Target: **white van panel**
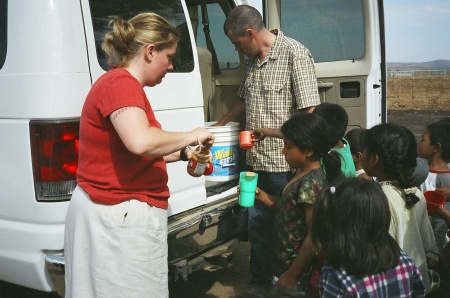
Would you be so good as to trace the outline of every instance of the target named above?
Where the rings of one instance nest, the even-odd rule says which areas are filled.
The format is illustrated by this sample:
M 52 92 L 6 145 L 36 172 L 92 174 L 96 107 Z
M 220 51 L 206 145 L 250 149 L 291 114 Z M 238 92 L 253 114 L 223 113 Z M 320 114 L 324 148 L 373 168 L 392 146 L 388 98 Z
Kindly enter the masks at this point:
M 2 166 L 0 173 L 0 179 L 3 185 L 8 185 L 9 190 L 5 190 L 0 193 L 1 208 L 0 209 L 0 218 L 9 221 L 46 224 L 51 223 L 62 223 L 65 218 L 65 212 L 69 202 L 53 203 L 37 203 L 35 197 L 30 148 L 29 127 L 29 120 L 0 120 L 0 137 L 7 146 L 2 146 L 2 154 L 0 154 L 0 163 Z M 14 193 L 14 200 L 9 197 L 9 193 Z
M 166 75 L 161 84 L 151 88 L 144 88 L 154 111 L 180 109 L 196 107 L 202 109 L 203 109 L 203 102 L 200 73 L 197 67 L 193 72 L 188 75 L 185 73 L 170 73 Z M 179 123 L 178 127 L 182 128 L 187 123 L 188 123 L 194 119 L 199 119 L 193 117 L 190 119 L 186 119 L 186 123 Z M 203 115 L 200 119 L 203 119 Z
M 54 1 L 44 0 L 15 0 L 8 2 L 8 48 L 7 57 L 2 71 L 9 74 L 34 73 L 89 72 L 86 57 L 85 39 L 83 27 L 83 21 L 80 13 L 72 13 L 80 10 L 80 2 L 75 0 Z
M 0 84 L 2 109 L 0 111 L 0 118 L 17 118 L 21 119 L 34 118 L 56 118 L 79 117 L 84 99 L 91 86 L 88 62 L 86 58 L 86 51 L 82 16 L 78 13 L 70 13 L 80 10 L 80 3 L 74 0 L 56 1 L 30 1 L 8 1 L 8 49 L 4 66 L 0 70 Z
M 176 162 L 167 165 L 169 177 L 168 185 L 170 190 L 171 195 L 169 199 L 169 208 L 168 210 L 169 216 L 184 211 L 188 210 L 206 203 L 206 199 L 205 180 L 204 176 L 198 177 L 192 177 L 187 172 L 187 162 Z M 198 127 L 203 127 L 205 122 L 198 121 L 203 119 L 203 107 L 179 110 L 159 111 L 155 113 L 156 117 L 161 124 L 164 130 L 171 131 L 190 131 Z
M 63 246 L 65 214 L 68 206 L 68 202 L 50 203 L 37 203 L 35 197 L 30 149 L 29 126 L 29 120 L 9 120 L 1 119 L 0 124 L 0 137 L 6 146 L 2 146 L 0 161 L 2 168 L 0 172 L 0 179 L 3 185 L 9 186 L 0 193 L 1 206 L 0 211 L 0 233 L 2 241 L 0 253 L 0 262 L 1 266 L 0 275 L 0 280 L 17 283 L 17 276 L 14 280 L 16 272 L 27 272 L 26 278 L 20 278 L 22 285 L 51 292 L 51 282 L 43 268 L 45 253 L 42 248 L 49 250 L 61 250 Z
M 45 74 L 28 73 L 16 75 L 6 75 L 0 79 L 0 90 L 2 90 L 0 116 L 2 118 L 28 119 L 37 118 L 72 118 L 80 116 L 82 107 L 86 96 L 91 87 L 90 78 L 88 73 L 51 73 Z M 5 72 L 0 69 L 0 77 Z

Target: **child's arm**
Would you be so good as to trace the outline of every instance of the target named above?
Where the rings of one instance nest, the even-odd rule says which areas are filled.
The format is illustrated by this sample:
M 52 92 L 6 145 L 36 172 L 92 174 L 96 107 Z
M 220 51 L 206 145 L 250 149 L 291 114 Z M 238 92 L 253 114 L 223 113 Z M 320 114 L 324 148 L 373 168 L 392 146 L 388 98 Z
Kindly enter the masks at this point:
M 317 251 L 311 239 L 311 228 L 313 209 L 313 205 L 309 204 L 305 204 L 305 215 L 308 232 L 306 237 L 298 253 L 296 258 L 288 270 L 286 271 L 280 276 L 277 284 L 282 287 L 291 289 L 296 288 L 298 279 L 301 274 L 305 268 L 306 265 L 310 264 L 313 258 Z
M 450 199 L 450 187 L 446 186 L 442 186 L 438 188 L 436 188 L 436 191 L 441 193 L 445 196 L 447 201 L 449 201 Z
M 446 223 L 448 228 L 450 229 L 450 212 L 446 209 L 442 207 L 443 208 L 439 207 L 441 208 L 437 208 L 436 211 L 439 217 L 445 220 Z
M 268 208 L 273 210 L 275 207 L 275 203 L 277 199 L 277 196 L 270 195 L 263 191 L 259 188 L 257 188 L 256 193 L 256 199 L 262 203 Z
M 259 128 L 252 131 L 252 132 L 254 136 L 254 141 L 261 141 L 265 139 L 267 137 L 273 137 L 282 139 L 284 137 L 283 136 L 280 129 L 278 128 Z

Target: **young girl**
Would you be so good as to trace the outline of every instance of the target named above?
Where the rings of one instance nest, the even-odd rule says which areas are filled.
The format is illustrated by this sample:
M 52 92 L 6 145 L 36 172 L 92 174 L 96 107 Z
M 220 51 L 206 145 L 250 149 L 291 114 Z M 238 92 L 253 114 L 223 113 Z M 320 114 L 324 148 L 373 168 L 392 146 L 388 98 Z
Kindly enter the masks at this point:
M 419 152 L 419 156 L 427 160 L 429 165 L 429 172 L 425 182 L 422 183 L 420 187 L 423 192 L 445 186 L 450 186 L 450 170 L 447 163 L 450 158 L 450 123 L 439 121 L 428 126 L 423 134 L 418 146 Z M 437 246 L 439 250 L 444 247 L 447 230 L 447 226 L 444 220 L 437 216 L 435 216 L 430 218 L 432 225 Z M 445 202 L 445 208 L 450 211 L 450 202 Z M 438 256 L 427 255 L 436 261 L 438 260 Z
M 320 194 L 314 207 L 312 227 L 312 237 L 317 246 L 321 245 L 325 260 L 325 265 L 322 269 L 320 279 L 320 291 L 321 297 L 425 297 L 425 288 L 419 272 L 413 261 L 406 254 L 389 234 L 390 218 L 389 204 L 385 195 L 376 182 L 357 178 L 347 178 L 338 185 L 325 188 Z
M 303 113 L 294 116 L 282 125 L 281 131 L 283 135 L 284 145 L 282 152 L 287 162 L 292 169 L 297 169 L 293 177 L 284 188 L 280 197 L 270 195 L 258 189 L 256 198 L 265 205 L 275 211 L 274 236 L 274 272 L 278 279 L 278 286 L 303 291 L 308 287 L 313 259 L 317 251 L 312 243 L 310 235 L 313 205 L 320 190 L 325 187 L 328 181 L 333 181 L 342 175 L 340 168 L 340 154 L 329 149 L 334 145 L 330 142 L 329 132 L 326 123 L 319 115 Z M 321 167 L 321 159 L 326 172 Z M 317 294 L 318 296 L 318 284 L 316 284 Z
M 346 134 L 344 138 L 348 141 L 356 172 L 356 177 L 357 177 L 369 180 L 374 180 L 366 174 L 362 166 L 362 139 L 364 134 L 367 129 L 361 128 L 356 128 L 351 130 Z
M 425 254 L 434 250 L 434 234 L 426 210 L 426 202 L 421 191 L 412 186 L 412 174 L 416 165 L 417 145 L 413 134 L 406 128 L 402 126 L 388 123 L 374 126 L 366 132 L 363 142 L 363 167 L 368 175 L 376 177 L 388 199 L 391 215 L 391 221 L 389 232 L 403 250 L 412 258 L 422 275 L 427 293 L 431 290 L 430 280 L 428 272 L 427 261 Z

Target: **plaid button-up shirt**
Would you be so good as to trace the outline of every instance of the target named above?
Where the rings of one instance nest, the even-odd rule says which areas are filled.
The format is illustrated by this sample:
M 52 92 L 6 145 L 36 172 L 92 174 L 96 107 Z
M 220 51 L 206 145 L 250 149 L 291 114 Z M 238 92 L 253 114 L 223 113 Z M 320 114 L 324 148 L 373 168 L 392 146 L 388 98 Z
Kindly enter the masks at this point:
M 269 53 L 260 64 L 257 57 L 247 57 L 242 80 L 238 93 L 240 97 L 245 99 L 246 123 L 246 130 L 251 130 L 259 128 L 279 128 L 293 115 L 300 109 L 306 108 L 320 104 L 314 62 L 313 58 L 309 50 L 296 40 L 284 36 L 282 32 L 275 29 L 271 31 L 277 36 Z M 265 140 L 255 143 L 253 148 L 247 152 L 247 163 L 256 171 L 279 172 L 285 172 L 290 169 L 281 152 L 283 147 L 283 140 L 275 138 L 265 138 Z

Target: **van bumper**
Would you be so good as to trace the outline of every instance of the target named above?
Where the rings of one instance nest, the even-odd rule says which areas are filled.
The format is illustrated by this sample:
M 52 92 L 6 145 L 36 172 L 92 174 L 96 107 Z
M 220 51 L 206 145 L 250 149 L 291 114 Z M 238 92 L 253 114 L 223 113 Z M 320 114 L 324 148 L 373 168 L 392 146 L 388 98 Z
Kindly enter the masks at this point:
M 246 240 L 247 224 L 247 208 L 239 207 L 237 195 L 233 195 L 200 207 L 172 216 L 168 218 L 168 250 L 169 278 L 175 280 L 182 279 L 187 280 L 189 274 L 202 270 L 214 271 L 228 266 L 228 260 L 240 240 Z M 61 253 L 47 256 L 45 260 L 46 269 L 52 280 L 56 292 L 63 297 L 65 288 L 64 279 L 65 260 L 62 251 Z
M 221 200 L 169 218 L 168 231 L 168 249 L 170 278 L 176 281 L 180 278 L 186 280 L 188 275 L 196 271 L 203 270 L 214 271 L 228 266 L 228 260 L 240 240 L 246 240 L 247 236 L 247 208 L 241 207 L 238 203 L 238 196 L 235 194 Z

